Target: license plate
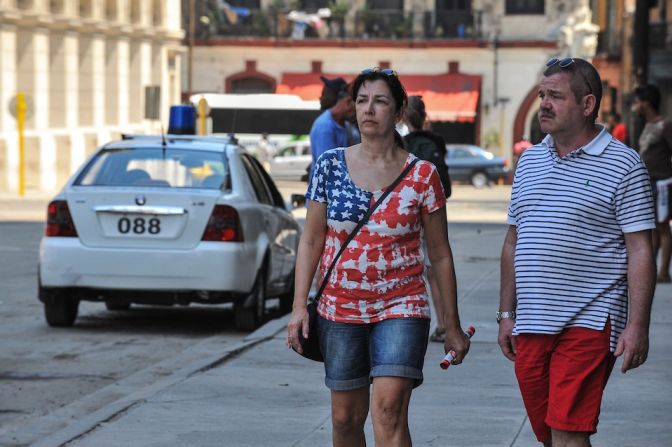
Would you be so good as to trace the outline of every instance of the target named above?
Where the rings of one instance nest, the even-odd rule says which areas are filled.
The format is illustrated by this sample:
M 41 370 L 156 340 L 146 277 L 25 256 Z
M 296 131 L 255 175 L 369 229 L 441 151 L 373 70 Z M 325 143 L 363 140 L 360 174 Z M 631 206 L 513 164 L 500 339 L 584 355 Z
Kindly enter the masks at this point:
M 161 232 L 161 219 L 156 216 L 122 216 L 117 221 L 117 230 L 119 234 L 126 235 L 130 234 L 139 235 L 159 235 Z
M 184 219 L 184 215 L 164 215 L 123 213 L 99 213 L 99 219 L 104 236 L 114 238 L 173 239 L 179 236 L 183 232 Z

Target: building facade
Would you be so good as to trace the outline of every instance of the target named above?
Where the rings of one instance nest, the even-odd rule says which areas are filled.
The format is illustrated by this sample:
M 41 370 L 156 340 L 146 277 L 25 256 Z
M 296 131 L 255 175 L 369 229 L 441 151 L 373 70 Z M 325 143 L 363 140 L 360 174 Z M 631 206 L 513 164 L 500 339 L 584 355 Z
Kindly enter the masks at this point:
M 180 103 L 183 42 L 180 0 L 0 0 L 0 191 L 17 192 L 19 183 L 19 146 L 15 106 L 17 93 L 23 93 L 27 100 L 28 110 L 25 123 L 25 186 L 28 191 L 52 191 L 57 189 L 97 146 L 126 133 L 143 133 L 160 130 L 160 122 L 166 123 L 170 105 Z
M 196 32 L 193 50 L 193 93 L 208 92 L 232 93 L 253 92 L 295 93 L 311 100 L 319 88 L 319 75 L 353 78 L 363 68 L 377 66 L 394 68 L 406 84 L 413 84 L 408 92 L 432 99 L 427 108 L 434 127 L 448 141 L 477 143 L 511 159 L 513 144 L 523 138 L 532 139 L 535 133 L 538 82 L 545 62 L 553 56 L 575 56 L 591 59 L 596 53 L 600 28 L 593 21 L 589 0 L 528 0 L 524 1 L 474 0 L 315 1 L 231 0 L 228 8 L 208 9 L 207 2 L 196 13 Z M 471 101 L 464 101 L 455 94 L 469 90 Z

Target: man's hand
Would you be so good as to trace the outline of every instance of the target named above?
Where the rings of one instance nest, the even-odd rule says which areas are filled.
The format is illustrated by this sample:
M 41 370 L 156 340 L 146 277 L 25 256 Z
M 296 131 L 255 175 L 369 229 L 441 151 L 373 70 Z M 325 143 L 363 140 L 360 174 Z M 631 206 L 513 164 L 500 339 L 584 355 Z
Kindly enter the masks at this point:
M 629 370 L 639 367 L 647 360 L 649 347 L 648 330 L 644 328 L 628 324 L 618 340 L 614 356 L 618 357 L 623 355 L 623 361 L 620 372 L 625 373 Z
M 515 336 L 512 335 L 513 328 L 516 320 L 508 319 L 502 319 L 499 324 L 498 343 L 505 357 L 512 361 L 515 361 L 516 351 L 516 347 Z

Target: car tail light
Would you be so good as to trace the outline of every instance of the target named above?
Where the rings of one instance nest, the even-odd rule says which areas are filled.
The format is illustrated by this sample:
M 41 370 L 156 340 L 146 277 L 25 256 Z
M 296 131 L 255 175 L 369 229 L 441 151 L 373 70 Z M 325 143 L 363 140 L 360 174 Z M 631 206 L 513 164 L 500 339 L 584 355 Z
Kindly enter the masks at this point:
M 238 213 L 233 207 L 225 205 L 216 205 L 213 210 L 202 238 L 203 241 L 219 241 L 242 242 L 243 238 L 242 230 Z
M 62 200 L 56 200 L 49 203 L 48 207 L 47 222 L 45 230 L 45 236 L 62 237 L 77 237 L 78 234 L 66 201 Z
M 508 159 L 504 159 L 503 161 L 503 165 L 504 167 L 508 167 L 509 162 Z

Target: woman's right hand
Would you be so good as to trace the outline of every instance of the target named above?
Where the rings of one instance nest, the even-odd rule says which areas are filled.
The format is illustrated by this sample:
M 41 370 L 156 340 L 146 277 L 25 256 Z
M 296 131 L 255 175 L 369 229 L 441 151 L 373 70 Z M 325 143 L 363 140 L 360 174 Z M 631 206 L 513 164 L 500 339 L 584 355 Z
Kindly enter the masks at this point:
M 302 354 L 302 348 L 299 339 L 299 332 L 300 330 L 304 338 L 308 338 L 309 328 L 309 319 L 306 304 L 298 305 L 293 306 L 292 311 L 288 325 L 287 344 L 288 348 L 291 348 Z

